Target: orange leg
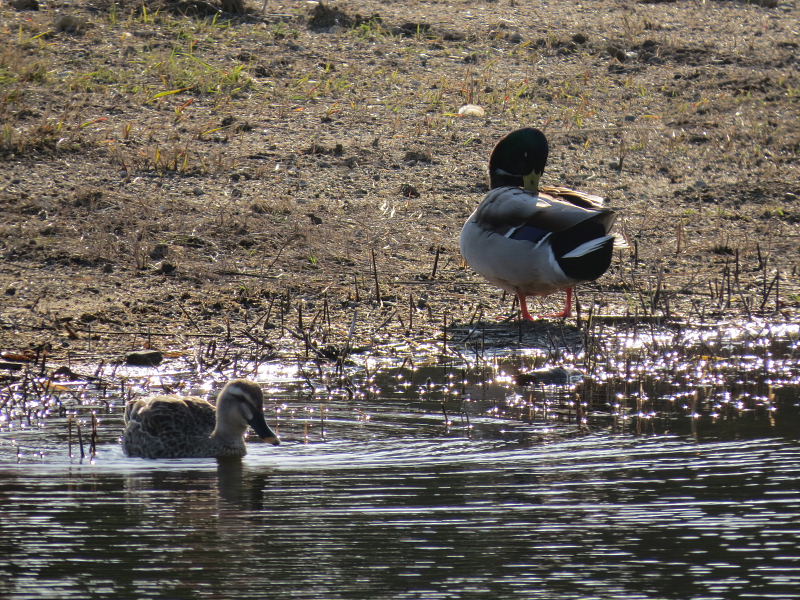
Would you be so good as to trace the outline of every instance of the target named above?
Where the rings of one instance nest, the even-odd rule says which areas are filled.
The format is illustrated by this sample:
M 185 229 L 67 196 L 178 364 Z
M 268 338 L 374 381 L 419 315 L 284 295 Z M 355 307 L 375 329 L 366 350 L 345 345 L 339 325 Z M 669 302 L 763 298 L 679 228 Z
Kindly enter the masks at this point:
M 519 292 L 518 291 L 517 296 L 519 302 L 522 315 L 523 318 L 530 321 L 534 321 L 535 320 L 529 313 L 526 300 L 526 296 Z
M 566 318 L 572 316 L 572 306 L 573 288 L 569 287 L 571 288 L 566 288 L 566 301 L 565 308 L 559 313 L 548 315 L 542 315 L 542 317 L 557 318 Z

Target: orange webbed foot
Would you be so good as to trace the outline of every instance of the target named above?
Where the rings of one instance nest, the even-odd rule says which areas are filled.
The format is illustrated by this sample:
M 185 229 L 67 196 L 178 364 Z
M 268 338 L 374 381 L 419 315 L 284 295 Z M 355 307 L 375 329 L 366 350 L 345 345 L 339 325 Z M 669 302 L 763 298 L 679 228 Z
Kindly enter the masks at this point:
M 561 312 L 553 314 L 547 315 L 540 315 L 540 317 L 545 318 L 567 318 L 572 316 L 572 306 L 573 288 L 566 288 L 566 303 L 564 308 Z

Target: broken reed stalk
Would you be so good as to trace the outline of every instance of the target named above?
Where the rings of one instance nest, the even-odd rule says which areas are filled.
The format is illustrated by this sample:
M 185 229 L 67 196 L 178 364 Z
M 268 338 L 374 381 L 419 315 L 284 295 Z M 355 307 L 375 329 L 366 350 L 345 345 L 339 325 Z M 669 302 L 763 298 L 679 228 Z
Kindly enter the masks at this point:
M 476 319 L 481 319 L 482 315 L 483 308 L 481 303 L 477 302 L 474 310 L 467 325 L 471 326 L 474 324 Z
M 766 308 L 773 286 L 775 289 L 775 310 L 777 311 L 780 305 L 779 296 L 779 292 L 780 272 L 777 270 L 775 276 L 770 283 L 764 290 L 760 311 L 763 312 Z
M 265 315 L 263 321 L 262 330 L 266 331 L 269 327 L 270 322 L 270 318 L 275 300 L 276 296 L 275 295 L 271 295 L 269 304 Z
M 93 410 L 91 416 L 91 421 L 92 427 L 90 441 L 90 453 L 92 457 L 96 457 L 97 433 L 97 428 L 98 422 L 96 414 Z
M 414 309 L 413 304 L 413 294 L 409 292 L 409 310 L 408 323 L 409 321 L 408 332 L 410 333 L 413 328 L 413 313 Z
M 462 403 L 462 415 L 466 422 L 466 426 L 468 435 L 471 435 L 471 424 L 469 416 L 468 408 L 468 404 L 464 400 Z
M 371 254 L 373 274 L 374 279 L 376 299 L 379 305 L 382 306 L 382 300 L 380 292 L 378 273 L 377 270 L 375 253 L 374 249 L 371 249 Z
M 80 422 L 76 422 L 78 442 L 80 450 L 80 458 L 83 459 L 85 458 L 85 452 L 81 427 Z
M 73 456 L 72 451 L 72 415 L 67 415 L 68 435 L 68 457 L 70 458 Z
M 297 311 L 298 309 L 298 331 L 302 333 L 304 329 L 303 322 L 303 305 L 302 300 L 298 302 Z
M 48 353 L 47 349 L 43 346 L 41 349 L 37 349 L 37 359 L 41 358 L 40 366 L 40 370 L 39 377 L 44 377 L 46 370 L 46 361 Z
M 437 245 L 435 254 L 434 261 L 430 278 L 431 280 L 435 279 L 438 267 L 441 247 Z
M 447 314 L 448 313 L 444 312 L 443 317 L 443 354 L 447 354 Z
M 202 330 L 194 319 L 191 315 L 186 309 L 181 302 L 178 302 L 178 306 L 181 311 L 189 322 L 192 327 L 199 332 L 202 332 Z
M 337 360 L 336 367 L 340 377 L 343 373 L 343 367 L 351 351 L 357 322 L 357 311 L 354 309 L 353 317 L 350 325 L 346 342 Z

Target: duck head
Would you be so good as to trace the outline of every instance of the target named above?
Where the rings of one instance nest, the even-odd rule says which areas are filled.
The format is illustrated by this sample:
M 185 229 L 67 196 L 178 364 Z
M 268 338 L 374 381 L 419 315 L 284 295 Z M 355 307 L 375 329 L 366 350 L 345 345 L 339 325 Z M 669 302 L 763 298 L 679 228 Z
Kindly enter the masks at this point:
M 489 165 L 490 185 L 492 189 L 503 186 L 521 187 L 532 192 L 538 192 L 539 179 L 543 173 L 548 155 L 548 145 L 546 137 L 540 130 L 528 127 L 513 131 L 504 137 L 497 143 L 490 156 Z
M 214 434 L 221 438 L 234 440 L 242 438 L 248 425 L 265 441 L 277 446 L 281 442 L 276 434 L 266 423 L 263 413 L 263 393 L 258 385 L 248 380 L 238 379 L 228 382 L 219 394 L 217 400 L 217 424 Z

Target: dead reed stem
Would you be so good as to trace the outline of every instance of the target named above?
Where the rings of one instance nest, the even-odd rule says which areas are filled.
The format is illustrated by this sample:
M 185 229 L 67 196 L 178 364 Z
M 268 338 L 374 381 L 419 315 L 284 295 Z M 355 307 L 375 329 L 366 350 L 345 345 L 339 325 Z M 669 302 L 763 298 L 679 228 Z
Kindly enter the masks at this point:
M 441 247 L 437 246 L 435 254 L 433 266 L 430 278 L 432 280 L 436 278 L 437 270 L 439 262 Z
M 377 270 L 375 253 L 374 249 L 371 249 L 371 256 L 373 273 L 375 288 L 376 301 L 378 302 L 379 306 L 383 306 L 380 290 L 378 274 Z

